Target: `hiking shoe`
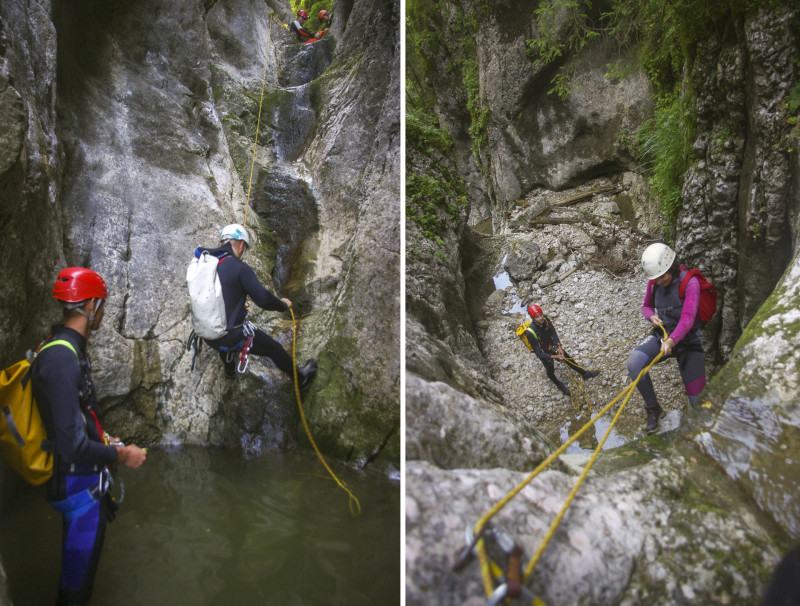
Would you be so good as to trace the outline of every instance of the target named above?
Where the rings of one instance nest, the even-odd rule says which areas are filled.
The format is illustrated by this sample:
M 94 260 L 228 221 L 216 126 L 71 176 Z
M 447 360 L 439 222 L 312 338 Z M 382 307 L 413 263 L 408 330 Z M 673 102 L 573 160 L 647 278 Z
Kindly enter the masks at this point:
M 311 358 L 306 362 L 302 368 L 298 369 L 298 378 L 300 389 L 304 390 L 308 389 L 316 374 L 317 370 L 317 364 L 315 359 Z
M 646 434 L 650 435 L 656 432 L 659 428 L 659 424 L 666 414 L 662 408 L 658 407 L 658 408 L 647 410 L 647 417 L 645 429 Z
M 558 386 L 559 390 L 566 396 L 570 396 L 571 393 L 569 387 L 562 383 L 561 382 Z
M 600 370 L 589 370 L 591 371 L 586 371 L 586 372 L 583 376 L 584 379 L 588 379 L 593 378 L 599 375 Z

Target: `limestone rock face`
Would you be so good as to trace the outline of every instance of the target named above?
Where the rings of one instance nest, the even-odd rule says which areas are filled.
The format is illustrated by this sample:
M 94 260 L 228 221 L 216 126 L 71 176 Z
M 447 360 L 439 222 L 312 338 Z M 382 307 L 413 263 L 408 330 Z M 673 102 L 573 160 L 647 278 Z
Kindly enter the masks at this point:
M 721 311 L 711 327 L 723 359 L 729 356 L 739 335 L 776 283 L 791 257 L 796 243 L 795 221 L 786 219 L 797 214 L 796 152 L 794 164 L 787 146 L 787 109 L 784 101 L 796 77 L 799 52 L 791 33 L 797 22 L 797 13 L 788 10 L 775 12 L 763 10 L 737 27 L 737 35 L 727 38 L 713 37 L 703 42 L 692 72 L 693 90 L 697 91 L 696 110 L 698 137 L 693 146 L 697 161 L 687 173 L 682 194 L 683 208 L 679 217 L 676 245 L 685 263 L 700 267 L 719 288 Z
M 694 442 L 724 470 L 731 480 L 737 482 L 786 534 L 796 540 L 800 535 L 800 508 L 796 500 L 790 497 L 800 488 L 797 457 L 790 452 L 800 438 L 800 410 L 797 405 L 797 395 L 800 391 L 798 368 L 800 368 L 800 313 L 796 307 L 800 296 L 800 257 L 796 254 L 791 264 L 768 299 L 757 312 L 737 344 L 730 361 L 713 380 L 707 392 L 709 398 L 708 413 L 699 418 L 691 434 Z
M 8 262 L 0 264 L 0 282 L 5 285 L 0 294 L 0 353 L 5 367 L 21 357 L 27 349 L 36 345 L 49 327 L 48 317 L 60 312 L 50 299 L 54 268 L 64 266 L 62 221 L 57 199 L 62 182 L 63 154 L 56 133 L 56 32 L 49 13 L 50 3 L 29 3 L 5 2 L 0 8 L 0 200 L 0 222 L 8 248 Z
M 497 232 L 506 226 L 505 215 L 513 203 L 537 186 L 560 190 L 601 175 L 632 169 L 637 165 L 624 142 L 653 110 L 652 92 L 645 76 L 639 72 L 619 81 L 604 78 L 609 63 L 622 59 L 613 44 L 590 44 L 576 63 L 575 89 L 566 100 L 550 93 L 555 69 L 574 62 L 569 56 L 550 67 L 538 66 L 526 52 L 526 42 L 535 30 L 535 4 L 516 2 L 491 4 L 482 9 L 457 2 L 443 4 L 441 31 L 444 41 L 436 58 L 432 61 L 437 101 L 437 113 L 456 141 L 455 157 L 461 175 L 481 193 L 473 190 L 473 206 L 470 225 L 489 218 Z M 472 11 L 478 24 L 474 41 L 479 100 L 470 101 L 462 83 L 453 86 L 450 49 L 462 49 L 464 12 Z M 477 103 L 488 116 L 485 132 L 486 142 L 476 159 L 470 152 L 470 112 L 466 109 L 469 102 Z
M 547 442 L 532 426 L 521 430 L 502 416 L 502 410 L 484 408 L 481 402 L 463 394 L 443 383 L 428 383 L 412 375 L 407 378 L 406 401 L 406 425 L 407 429 L 406 456 L 408 460 L 428 460 L 445 469 L 462 468 L 487 469 L 498 468 L 524 470 L 533 468 L 548 456 Z M 539 439 L 533 440 L 528 437 L 527 433 L 532 433 Z
M 305 402 L 312 429 L 325 455 L 360 466 L 376 461 L 383 469 L 399 468 L 399 2 L 367 0 L 338 4 L 336 26 L 325 40 L 302 48 L 269 13 L 286 22 L 290 16 L 289 3 L 230 0 L 208 3 L 149 0 L 111 6 L 102 3 L 8 2 L 0 7 L 0 187 L 4 193 L 0 221 L 18 262 L 0 268 L 5 289 L 0 298 L 0 351 L 8 362 L 36 344 L 60 312 L 48 297 L 57 271 L 67 265 L 88 265 L 104 276 L 110 291 L 104 324 L 89 342 L 104 422 L 127 441 L 217 443 L 254 448 L 295 448 L 302 437 L 292 383 L 267 360 L 252 359 L 248 372 L 234 382 L 224 380 L 218 355 L 207 347 L 192 370 L 186 340 L 191 330 L 184 272 L 196 246 L 216 246 L 221 226 L 246 222 L 254 241 L 246 258 L 267 288 L 296 302 L 298 363 L 316 355 L 320 372 Z M 291 351 L 292 323 L 288 316 L 252 309 L 249 317 Z M 379 28 L 388 35 L 369 35 Z

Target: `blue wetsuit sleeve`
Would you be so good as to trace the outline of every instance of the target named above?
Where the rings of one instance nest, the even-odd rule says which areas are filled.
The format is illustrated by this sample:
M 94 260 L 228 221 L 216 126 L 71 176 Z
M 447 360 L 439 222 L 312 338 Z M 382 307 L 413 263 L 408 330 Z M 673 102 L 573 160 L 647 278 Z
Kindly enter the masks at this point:
M 288 309 L 287 305 L 277 297 L 266 289 L 260 282 L 251 267 L 243 263 L 240 273 L 240 283 L 245 292 L 249 295 L 253 302 L 261 308 L 270 311 L 284 311 Z
M 56 449 L 65 462 L 88 466 L 92 465 L 112 463 L 117 460 L 117 452 L 115 447 L 90 439 L 87 433 L 86 418 L 82 412 L 79 396 L 79 387 L 84 379 L 76 355 L 65 346 L 53 346 L 41 352 L 35 364 L 39 395 L 46 399 L 52 417 Z

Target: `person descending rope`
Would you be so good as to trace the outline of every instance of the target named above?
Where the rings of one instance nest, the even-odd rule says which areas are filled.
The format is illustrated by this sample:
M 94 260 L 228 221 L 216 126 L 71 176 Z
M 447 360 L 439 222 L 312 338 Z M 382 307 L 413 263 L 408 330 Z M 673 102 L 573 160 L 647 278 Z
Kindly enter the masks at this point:
M 554 360 L 561 360 L 585 379 L 592 378 L 600 373 L 596 370 L 585 370 L 572 361 L 569 355 L 564 349 L 553 324 L 538 305 L 533 304 L 528 307 L 528 312 L 533 322 L 527 322 L 517 329 L 517 333 L 530 350 L 537 355 L 544 367 L 548 378 L 554 383 L 563 394 L 570 395 L 570 389 L 555 376 Z
M 250 243 L 249 235 L 245 227 L 239 224 L 230 224 L 221 230 L 221 246 L 215 249 L 198 247 L 194 255 L 199 256 L 205 252 L 220 259 L 217 272 L 221 287 L 226 312 L 227 326 L 231 327 L 223 337 L 206 341 L 210 346 L 218 351 L 225 366 L 225 373 L 228 378 L 236 378 L 237 357 L 233 354 L 241 349 L 248 337 L 252 337 L 249 354 L 270 357 L 288 377 L 293 377 L 293 365 L 292 358 L 279 343 L 260 329 L 253 327 L 250 335 L 244 334 L 250 324 L 246 320 L 246 301 L 248 294 L 255 304 L 268 311 L 286 311 L 293 305 L 288 298 L 279 299 L 263 286 L 250 266 L 241 260 Z M 314 378 L 317 368 L 316 360 L 311 357 L 297 373 L 301 389 L 306 389 Z
M 301 43 L 311 43 L 316 42 L 319 38 L 303 27 L 304 23 L 308 20 L 309 16 L 308 12 L 305 10 L 299 10 L 297 13 L 297 19 L 293 21 L 289 26 L 290 31 L 292 32 Z
M 101 276 L 92 270 L 80 267 L 72 267 L 60 271 L 53 287 L 53 297 L 62 303 L 64 324 L 53 327 L 51 335 L 39 348 L 31 367 L 32 390 L 41 414 L 48 438 L 43 447 L 54 452 L 53 473 L 46 485 L 46 497 L 54 508 L 63 514 L 62 562 L 57 604 L 86 604 L 91 598 L 95 576 L 103 544 L 107 520 L 111 520 L 117 507 L 107 492 L 109 485 L 109 465 L 120 463 L 132 468 L 139 468 L 146 460 L 146 450 L 134 445 L 125 445 L 104 433 L 97 416 L 97 399 L 92 381 L 86 349 L 91 332 L 98 329 L 103 319 L 107 288 Z
M 643 315 L 654 327 L 652 334 L 647 340 L 632 351 L 627 360 L 627 370 L 632 380 L 659 352 L 663 354 L 662 360 L 675 355 L 690 404 L 694 406 L 706 383 L 705 370 L 700 328 L 702 323 L 698 316 L 701 294 L 700 279 L 693 274 L 681 289 L 681 285 L 688 273 L 676 259 L 676 253 L 668 246 L 662 243 L 656 243 L 647 247 L 642 254 L 642 268 L 648 281 L 641 310 Z M 645 430 L 647 434 L 655 433 L 665 413 L 658 402 L 649 373 L 641 378 L 636 387 L 644 399 L 646 415 Z M 661 325 L 667 332 L 667 338 L 662 339 Z

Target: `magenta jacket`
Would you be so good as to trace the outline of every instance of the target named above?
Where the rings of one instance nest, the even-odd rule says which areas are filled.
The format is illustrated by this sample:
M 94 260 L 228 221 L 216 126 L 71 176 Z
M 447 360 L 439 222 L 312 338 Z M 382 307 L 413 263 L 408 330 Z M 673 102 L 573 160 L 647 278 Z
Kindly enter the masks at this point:
M 693 276 L 686 285 L 684 301 L 680 319 L 677 325 L 673 331 L 668 337 L 677 345 L 695 325 L 698 310 L 700 295 L 700 284 L 698 279 Z M 645 318 L 649 321 L 650 317 L 656 313 L 653 307 L 653 281 L 648 281 L 646 291 L 641 310 Z

